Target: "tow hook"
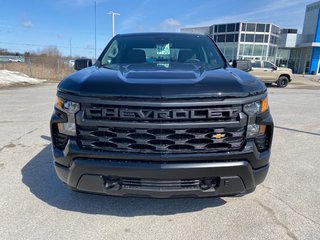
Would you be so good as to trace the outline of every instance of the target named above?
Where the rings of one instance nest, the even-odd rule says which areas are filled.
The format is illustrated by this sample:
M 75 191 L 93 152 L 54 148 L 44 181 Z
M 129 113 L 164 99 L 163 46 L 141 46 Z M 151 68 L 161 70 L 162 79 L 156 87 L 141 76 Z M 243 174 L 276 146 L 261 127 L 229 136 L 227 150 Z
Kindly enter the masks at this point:
M 208 179 L 204 179 L 199 182 L 199 188 L 203 191 L 212 190 L 210 191 L 215 191 L 215 187 L 216 187 L 218 182 L 218 178 L 206 178 Z
M 120 190 L 121 188 L 121 180 L 118 178 L 105 178 L 105 186 L 106 190 Z

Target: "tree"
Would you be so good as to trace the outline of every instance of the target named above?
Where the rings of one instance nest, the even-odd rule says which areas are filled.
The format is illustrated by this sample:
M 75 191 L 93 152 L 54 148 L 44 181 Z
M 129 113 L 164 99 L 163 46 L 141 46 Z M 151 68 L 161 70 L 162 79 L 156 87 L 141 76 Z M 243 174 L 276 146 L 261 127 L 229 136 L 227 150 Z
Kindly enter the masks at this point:
M 40 55 L 45 55 L 51 57 L 59 57 L 59 59 L 62 55 L 58 48 L 57 47 L 52 45 L 53 46 L 49 46 L 45 48 L 40 51 Z
M 24 52 L 24 56 L 26 57 L 30 57 L 31 55 L 31 53 L 27 51 L 28 52 Z
M 8 50 L 3 48 L 0 48 L 0 55 L 7 55 L 8 54 Z

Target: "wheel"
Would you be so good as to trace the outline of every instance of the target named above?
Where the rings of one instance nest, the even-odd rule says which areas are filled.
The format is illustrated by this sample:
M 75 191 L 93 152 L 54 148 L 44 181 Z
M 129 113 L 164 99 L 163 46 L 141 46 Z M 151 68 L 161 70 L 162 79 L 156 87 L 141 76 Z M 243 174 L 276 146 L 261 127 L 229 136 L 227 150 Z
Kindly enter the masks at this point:
M 284 88 L 288 85 L 289 81 L 289 79 L 287 77 L 283 76 L 279 77 L 279 78 L 277 82 L 277 86 L 283 88 Z

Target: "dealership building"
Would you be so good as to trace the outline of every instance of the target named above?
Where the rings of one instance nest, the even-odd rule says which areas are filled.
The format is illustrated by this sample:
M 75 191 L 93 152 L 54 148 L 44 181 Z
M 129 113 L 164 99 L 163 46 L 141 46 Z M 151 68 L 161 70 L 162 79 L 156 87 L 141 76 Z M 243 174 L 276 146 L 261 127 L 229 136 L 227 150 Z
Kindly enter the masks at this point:
M 278 26 L 272 23 L 244 22 L 216 24 L 210 26 L 187 28 L 180 29 L 183 32 L 189 32 L 193 33 L 206 34 L 213 38 L 227 59 L 257 59 L 270 61 L 280 66 L 285 66 L 290 68 L 297 73 L 320 74 L 320 1 L 307 5 L 305 15 L 303 29 L 302 33 L 298 33 L 298 29 L 282 29 Z

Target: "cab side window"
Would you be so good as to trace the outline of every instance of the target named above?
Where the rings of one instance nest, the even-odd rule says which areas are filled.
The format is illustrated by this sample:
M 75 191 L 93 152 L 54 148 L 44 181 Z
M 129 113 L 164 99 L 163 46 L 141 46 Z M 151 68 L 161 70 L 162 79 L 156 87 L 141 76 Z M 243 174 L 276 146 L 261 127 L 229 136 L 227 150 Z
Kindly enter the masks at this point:
M 266 62 L 265 60 L 264 64 L 264 68 L 268 68 L 273 69 L 274 67 L 274 65 L 269 62 Z
M 259 61 L 255 62 L 252 62 L 252 67 L 255 68 L 261 68 L 261 62 Z

